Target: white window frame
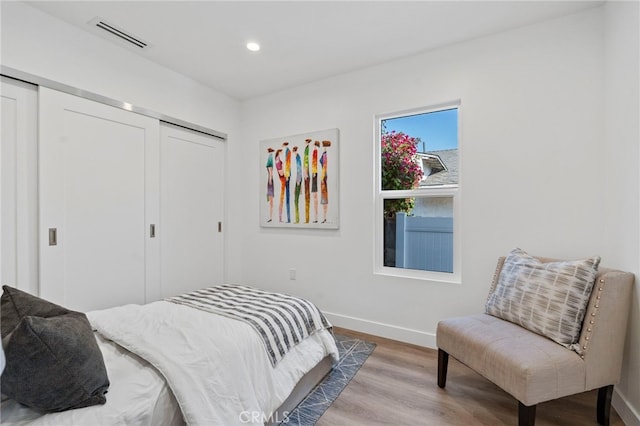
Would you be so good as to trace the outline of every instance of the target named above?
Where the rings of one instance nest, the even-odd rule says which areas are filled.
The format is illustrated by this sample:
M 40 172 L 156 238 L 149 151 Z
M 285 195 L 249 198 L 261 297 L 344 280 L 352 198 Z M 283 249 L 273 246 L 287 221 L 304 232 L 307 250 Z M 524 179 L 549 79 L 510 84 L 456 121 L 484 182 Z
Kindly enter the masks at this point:
M 379 114 L 375 116 L 375 144 L 374 169 L 375 173 L 374 196 L 374 274 L 408 278 L 429 281 L 461 284 L 461 278 L 461 180 L 461 172 L 457 185 L 445 185 L 421 187 L 410 190 L 382 190 L 381 183 L 381 124 L 384 120 L 439 111 L 448 109 L 457 108 L 458 112 L 458 154 L 459 170 L 462 157 L 461 128 L 461 102 L 457 100 L 452 102 L 443 103 L 424 108 L 416 108 L 393 113 Z M 418 270 L 384 266 L 384 228 L 383 207 L 385 199 L 409 198 L 410 197 L 425 197 L 429 198 L 444 197 L 453 197 L 453 273 Z

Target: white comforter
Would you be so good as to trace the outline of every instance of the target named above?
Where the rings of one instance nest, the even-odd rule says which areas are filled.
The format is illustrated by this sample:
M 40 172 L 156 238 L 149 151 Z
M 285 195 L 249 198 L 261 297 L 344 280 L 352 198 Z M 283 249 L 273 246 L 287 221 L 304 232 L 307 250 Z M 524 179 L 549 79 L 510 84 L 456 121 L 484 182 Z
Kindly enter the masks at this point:
M 111 383 L 106 404 L 44 415 L 39 414 L 12 401 L 2 403 L 2 424 L 73 425 L 140 425 L 180 424 L 182 419 L 175 400 L 189 425 L 227 426 L 265 423 L 275 409 L 285 400 L 301 377 L 314 367 L 321 359 L 330 354 L 337 360 L 338 354 L 333 337 L 325 330 L 313 335 L 293 348 L 276 366 L 272 367 L 260 339 L 251 326 L 239 321 L 173 303 L 161 301 L 142 306 L 130 305 L 86 313 L 90 322 L 105 337 L 145 359 L 140 359 L 118 346 L 98 338 Z M 166 382 L 156 369 L 165 376 Z
M 106 404 L 44 415 L 26 407 L 11 399 L 3 401 L 0 410 L 0 421 L 1 425 L 22 426 L 104 426 L 108 425 L 127 426 L 179 426 L 184 425 L 180 409 L 165 380 L 153 366 L 115 343 L 105 340 L 96 333 L 96 340 L 104 358 L 110 383 Z
M 262 424 L 287 397 L 299 379 L 325 356 L 331 354 L 337 359 L 338 355 L 333 337 L 325 330 L 313 335 L 290 351 L 276 367 L 272 367 L 259 337 L 249 325 L 239 321 L 169 302 L 162 301 L 144 305 L 129 305 L 88 313 L 89 320 L 99 333 L 148 361 L 164 375 L 176 398 L 188 425 L 231 425 Z

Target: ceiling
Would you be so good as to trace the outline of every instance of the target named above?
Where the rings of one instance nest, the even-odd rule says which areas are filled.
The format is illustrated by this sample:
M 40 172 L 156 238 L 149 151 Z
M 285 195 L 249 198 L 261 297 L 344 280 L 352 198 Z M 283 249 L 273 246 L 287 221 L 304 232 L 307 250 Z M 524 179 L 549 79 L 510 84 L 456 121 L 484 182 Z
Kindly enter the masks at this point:
M 382 63 L 461 41 L 510 29 L 600 5 L 600 1 L 350 1 L 28 1 L 30 5 L 82 29 L 119 44 L 150 60 L 187 76 L 236 99 L 242 100 Z M 151 47 L 141 50 L 88 23 L 97 17 L 149 43 Z M 249 41 L 257 41 L 263 48 L 258 52 L 249 52 L 244 45 Z

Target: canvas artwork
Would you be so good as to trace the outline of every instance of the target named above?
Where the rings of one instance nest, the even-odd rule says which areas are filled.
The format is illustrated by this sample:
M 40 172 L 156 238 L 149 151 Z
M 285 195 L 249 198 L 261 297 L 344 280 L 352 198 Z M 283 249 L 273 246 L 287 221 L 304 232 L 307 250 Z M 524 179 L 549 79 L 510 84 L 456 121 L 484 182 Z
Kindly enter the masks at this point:
M 260 207 L 260 225 L 266 227 L 335 229 L 339 227 L 338 161 L 339 157 L 339 133 L 338 128 L 260 141 L 260 184 L 261 188 Z

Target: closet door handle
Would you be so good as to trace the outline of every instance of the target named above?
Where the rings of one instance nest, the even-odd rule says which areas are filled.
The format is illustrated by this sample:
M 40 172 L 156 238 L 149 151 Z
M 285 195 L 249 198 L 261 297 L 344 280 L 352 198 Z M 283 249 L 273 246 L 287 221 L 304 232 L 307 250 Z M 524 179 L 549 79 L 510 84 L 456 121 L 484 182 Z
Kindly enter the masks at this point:
M 156 236 L 156 228 L 155 224 L 151 224 L 150 227 L 150 238 L 155 238 Z
M 48 231 L 49 242 L 49 246 L 56 246 L 57 244 L 57 228 L 49 228 Z

